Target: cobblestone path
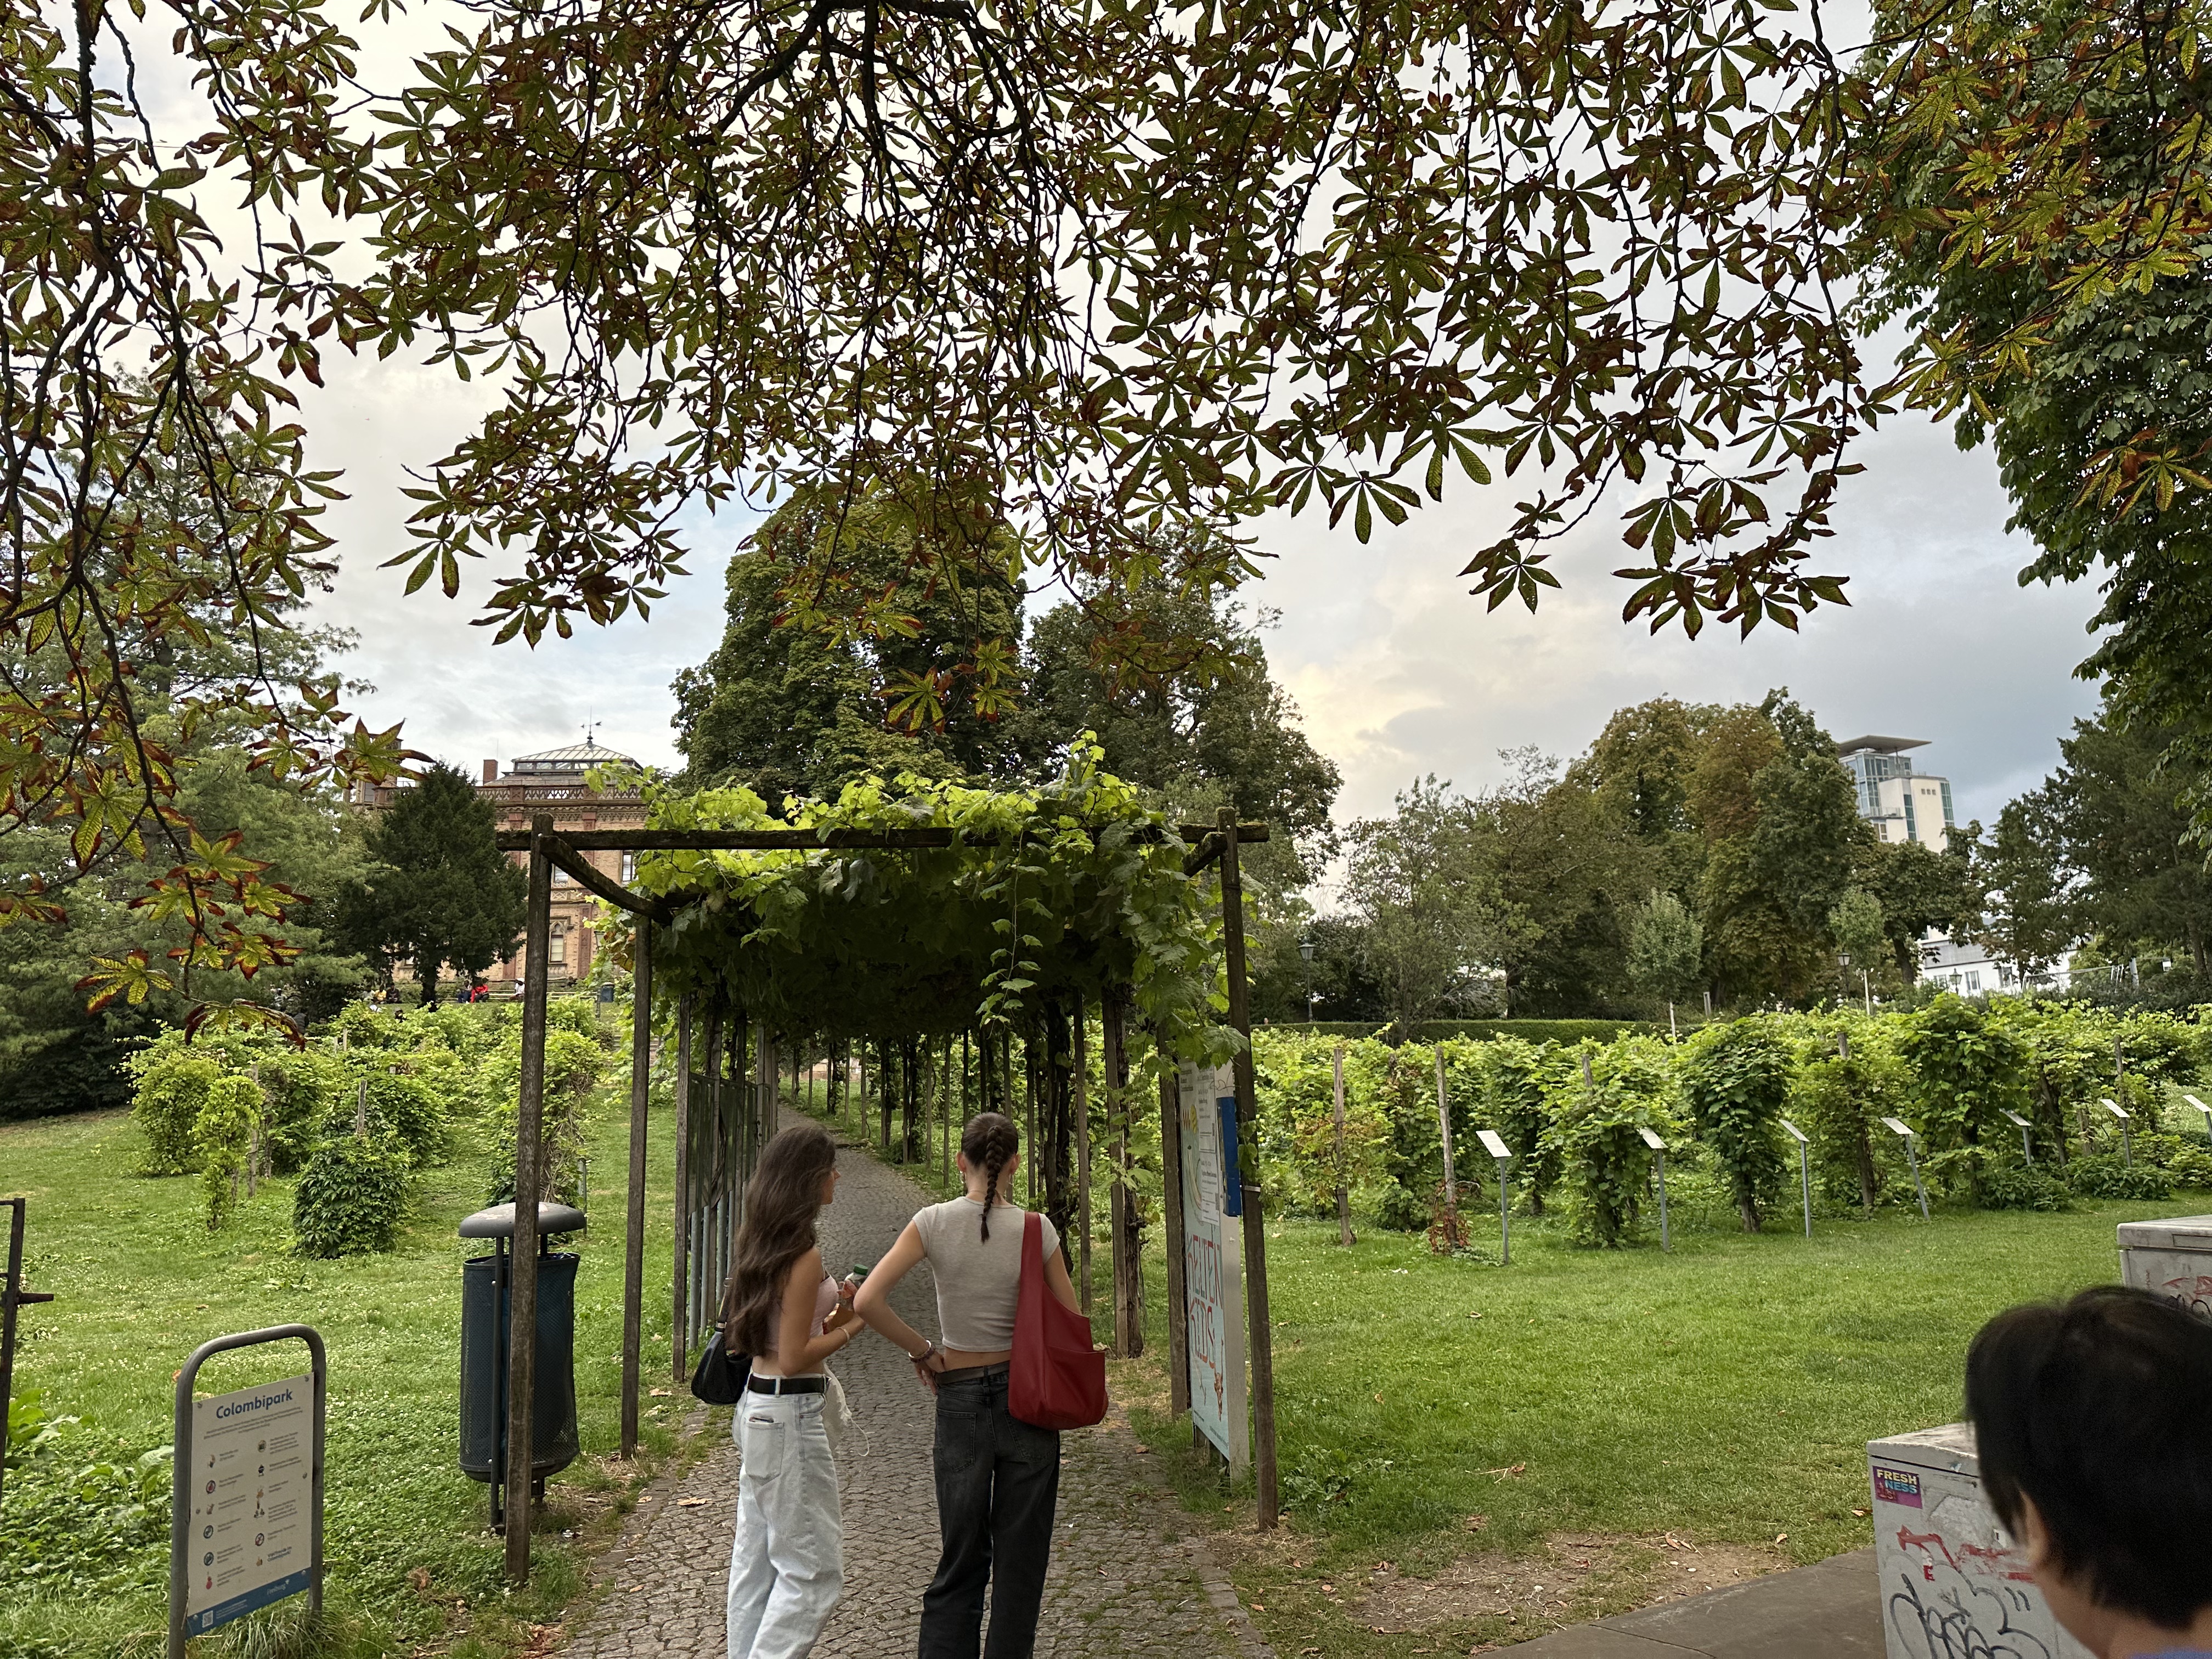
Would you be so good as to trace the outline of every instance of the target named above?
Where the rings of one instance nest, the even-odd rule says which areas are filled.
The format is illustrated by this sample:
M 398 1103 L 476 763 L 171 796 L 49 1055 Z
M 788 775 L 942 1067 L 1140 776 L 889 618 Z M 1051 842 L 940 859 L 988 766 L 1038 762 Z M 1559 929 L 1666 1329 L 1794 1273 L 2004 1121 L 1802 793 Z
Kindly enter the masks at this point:
M 1118 1412 L 1097 1429 L 1066 1434 L 1054 1554 L 1036 1651 L 1055 1659 L 1272 1659 L 1268 1650 L 1173 1503 L 1154 1485 Z M 932 1397 L 890 1344 L 865 1334 L 836 1363 L 860 1428 L 841 1463 L 847 1592 L 814 1652 L 826 1659 L 908 1659 L 915 1653 L 921 1595 L 934 1567 L 939 1542 L 931 1467 Z M 570 1659 L 719 1659 L 724 1653 L 724 1588 L 734 1525 L 736 1453 L 725 1438 L 678 1482 L 665 1482 L 641 1504 L 592 1575 L 602 1592 L 561 1652 Z M 833 1271 L 880 1257 L 927 1195 L 864 1150 L 845 1149 L 838 1200 L 823 1213 L 822 1231 Z M 923 1332 L 935 1331 L 933 1293 L 926 1266 L 909 1276 L 894 1296 L 900 1315 Z

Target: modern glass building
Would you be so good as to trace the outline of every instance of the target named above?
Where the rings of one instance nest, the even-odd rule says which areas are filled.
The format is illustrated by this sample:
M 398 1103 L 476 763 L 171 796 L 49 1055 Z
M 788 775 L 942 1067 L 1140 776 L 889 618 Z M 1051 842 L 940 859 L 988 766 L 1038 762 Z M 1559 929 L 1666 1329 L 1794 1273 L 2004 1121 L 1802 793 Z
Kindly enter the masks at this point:
M 1921 771 L 1905 751 L 1926 746 L 1926 740 L 1869 734 L 1837 744 L 1838 756 L 1856 786 L 1860 813 L 1887 842 L 1917 842 L 1938 851 L 1944 850 L 1955 822 L 1949 780 Z

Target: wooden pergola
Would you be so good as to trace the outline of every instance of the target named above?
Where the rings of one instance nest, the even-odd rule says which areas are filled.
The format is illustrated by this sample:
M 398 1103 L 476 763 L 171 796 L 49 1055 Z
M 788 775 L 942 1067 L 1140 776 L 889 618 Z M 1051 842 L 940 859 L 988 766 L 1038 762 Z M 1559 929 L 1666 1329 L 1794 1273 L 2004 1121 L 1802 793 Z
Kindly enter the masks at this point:
M 710 895 L 689 890 L 648 898 L 607 878 L 583 855 L 599 851 L 822 851 L 1005 847 L 1007 842 L 942 827 L 865 832 L 842 829 L 718 830 L 629 830 L 556 833 L 550 815 L 537 814 L 528 832 L 499 832 L 499 849 L 529 854 L 517 1146 L 506 1434 L 506 1574 L 515 1583 L 529 1576 L 538 1214 L 552 872 L 557 868 L 606 902 L 637 918 L 633 955 L 633 1035 L 622 1349 L 621 1455 L 635 1455 L 639 1425 L 648 1101 L 653 1022 L 653 934 Z M 726 1243 L 739 1218 L 742 1182 L 721 1182 L 702 1228 L 691 1173 L 691 1010 L 678 1012 L 676 1231 L 672 1276 L 673 1375 L 686 1377 L 695 1320 L 687 1284 L 695 1258 L 706 1273 L 727 1270 Z M 1239 845 L 1268 840 L 1265 824 L 1240 823 L 1224 808 L 1215 824 L 1181 826 L 1186 877 L 1218 866 L 1231 1025 L 1247 1039 L 1233 1061 L 1237 1123 L 1249 1128 L 1255 1111 Z M 1275 1525 L 1279 1504 L 1265 1232 L 1256 1169 L 1243 1169 L 1242 1212 L 1255 1467 L 1260 1526 Z M 1163 1084 L 1161 1109 L 1170 1310 L 1184 1308 L 1179 1163 L 1182 1121 L 1171 1079 Z M 708 1134 L 718 1135 L 718 1168 L 732 1154 L 747 1169 L 762 1127 L 755 1114 L 731 1115 L 720 1074 L 722 1032 L 708 1033 Z M 1171 1409 L 1188 1410 L 1189 1380 L 1183 1318 L 1170 1313 Z M 1110 1021 L 1105 1034 L 1109 1075 L 1127 1081 L 1126 1054 Z M 760 1066 L 771 1100 L 777 1074 L 764 1042 Z M 1159 827 L 1137 827 L 1133 838 L 1158 844 L 1170 835 Z

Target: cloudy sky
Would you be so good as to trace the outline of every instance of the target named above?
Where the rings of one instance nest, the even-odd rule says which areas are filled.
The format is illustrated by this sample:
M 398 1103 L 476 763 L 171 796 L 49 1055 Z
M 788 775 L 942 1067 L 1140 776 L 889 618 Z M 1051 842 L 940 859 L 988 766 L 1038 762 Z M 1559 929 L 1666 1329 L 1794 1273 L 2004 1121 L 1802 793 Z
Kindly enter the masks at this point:
M 1378 812 L 1410 779 L 1429 771 L 1472 788 L 1499 779 L 1498 750 L 1530 743 L 1564 758 L 1583 748 L 1613 708 L 1663 693 L 1696 701 L 1751 700 L 1785 684 L 1839 738 L 1869 732 L 1927 738 L 1926 765 L 1954 778 L 1960 813 L 1984 820 L 2055 762 L 2057 738 L 2095 699 L 2070 671 L 2085 653 L 2093 592 L 2016 586 L 2027 546 L 2003 532 L 2006 511 L 1987 453 L 1960 455 L 1943 430 L 1905 420 L 1867 441 L 1820 563 L 1851 577 L 1852 607 L 1818 611 L 1798 635 L 1764 627 L 1748 642 L 1716 629 L 1695 643 L 1620 623 L 1619 553 L 1597 532 L 1559 560 L 1564 585 L 1533 618 L 1516 605 L 1487 613 L 1454 574 L 1493 531 L 1506 499 L 1470 488 L 1363 545 L 1315 517 L 1264 524 L 1261 542 L 1273 556 L 1257 601 L 1282 613 L 1267 647 L 1315 740 L 1344 770 L 1343 817 Z M 472 420 L 479 397 L 441 371 L 343 363 L 307 413 L 322 461 L 346 467 L 352 498 L 332 514 L 345 562 L 322 614 L 362 635 L 351 670 L 379 688 L 357 708 L 378 725 L 404 720 L 414 745 L 465 767 L 576 740 L 586 720 L 599 720 L 600 741 L 650 763 L 673 763 L 670 681 L 712 648 L 720 631 L 721 563 L 750 519 L 701 520 L 691 568 L 651 617 L 530 649 L 469 625 L 481 578 L 454 604 L 429 591 L 403 598 L 400 572 L 378 567 L 403 544 L 404 468 L 434 459 Z

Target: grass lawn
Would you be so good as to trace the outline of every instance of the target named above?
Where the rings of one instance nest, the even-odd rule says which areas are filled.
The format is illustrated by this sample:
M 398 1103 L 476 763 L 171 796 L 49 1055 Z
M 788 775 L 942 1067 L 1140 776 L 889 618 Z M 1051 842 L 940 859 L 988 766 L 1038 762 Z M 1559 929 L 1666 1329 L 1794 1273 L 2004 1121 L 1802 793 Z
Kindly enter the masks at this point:
M 1671 1256 L 1650 1245 L 1610 1253 L 1569 1247 L 1560 1229 L 1516 1219 L 1511 1267 L 1431 1256 L 1422 1239 L 1365 1229 L 1350 1251 L 1336 1245 L 1334 1224 L 1269 1224 L 1280 1464 L 1289 1516 L 1283 1533 L 1263 1539 L 1253 1530 L 1249 1480 L 1237 1491 L 1189 1450 L 1188 1431 L 1164 1417 L 1163 1310 L 1155 1305 L 1148 1360 L 1116 1370 L 1140 1431 L 1193 1511 L 1210 1516 L 1222 1554 L 1262 1631 L 1285 1656 L 1466 1652 L 1745 1573 L 1814 1561 L 1872 1541 L 1863 1447 L 1869 1439 L 1958 1419 L 1965 1346 L 1984 1320 L 2008 1305 L 2118 1279 L 2117 1222 L 2212 1211 L 2212 1194 L 2185 1194 L 2162 1203 L 2098 1203 L 2065 1214 L 1967 1213 L 1816 1223 L 1816 1236 L 1678 1231 Z M 1164 1273 L 1146 1264 L 1156 1302 Z
M 50 1414 L 77 1413 L 137 1451 L 170 1442 L 173 1376 L 194 1347 L 212 1335 L 297 1321 L 319 1328 L 331 1363 L 326 1524 L 327 1608 L 335 1617 L 325 1651 L 359 1656 L 428 1647 L 460 1656 L 501 1654 L 532 1644 L 532 1625 L 550 1619 L 580 1584 L 580 1543 L 611 1528 L 642 1473 L 611 1457 L 617 1443 L 626 1099 L 608 1097 L 591 1115 L 592 1229 L 580 1245 L 576 1369 L 584 1458 L 552 1484 L 531 1590 L 511 1598 L 502 1594 L 501 1541 L 486 1529 L 486 1489 L 457 1470 L 459 1261 L 478 1250 L 454 1237 L 457 1221 L 483 1204 L 486 1158 L 466 1145 L 423 1182 L 419 1207 L 394 1255 L 313 1262 L 287 1255 L 292 1182 L 270 1181 L 223 1233 L 209 1235 L 198 1212 L 197 1179 L 134 1177 L 140 1136 L 124 1114 L 0 1125 L 0 1193 L 27 1194 L 29 1283 L 58 1300 L 25 1310 L 15 1388 L 39 1391 Z M 167 1508 L 137 1589 L 95 1599 L 68 1595 L 0 1604 L 0 1656 L 159 1653 L 166 1628 Z M 645 1374 L 648 1387 L 669 1388 L 667 1280 L 672 1163 L 665 1112 L 657 1114 L 649 1189 Z M 292 1345 L 220 1356 L 201 1370 L 201 1388 L 212 1394 L 306 1368 L 304 1349 Z M 657 1456 L 672 1448 L 686 1395 L 647 1400 L 647 1449 Z M 198 1644 L 210 1653 L 246 1650 L 244 1626 Z

